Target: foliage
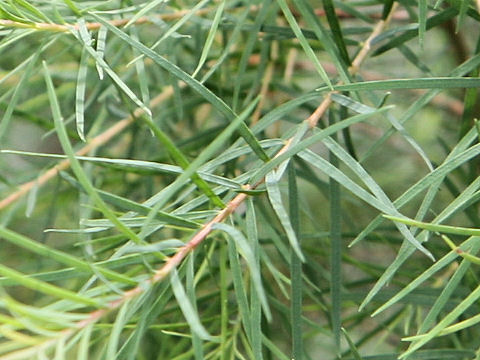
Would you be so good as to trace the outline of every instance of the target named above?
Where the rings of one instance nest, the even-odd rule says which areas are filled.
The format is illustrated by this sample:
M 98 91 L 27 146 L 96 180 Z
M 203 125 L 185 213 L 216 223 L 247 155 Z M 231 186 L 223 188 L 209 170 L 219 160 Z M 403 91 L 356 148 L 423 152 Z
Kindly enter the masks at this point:
M 480 182 L 478 175 L 479 133 L 475 119 L 480 55 L 478 3 L 467 1 L 322 1 L 189 1 L 73 1 L 11 0 L 0 2 L 0 142 L 0 237 L 3 245 L 0 255 L 0 359 L 397 359 L 449 359 L 480 358 L 479 258 L 478 205 Z

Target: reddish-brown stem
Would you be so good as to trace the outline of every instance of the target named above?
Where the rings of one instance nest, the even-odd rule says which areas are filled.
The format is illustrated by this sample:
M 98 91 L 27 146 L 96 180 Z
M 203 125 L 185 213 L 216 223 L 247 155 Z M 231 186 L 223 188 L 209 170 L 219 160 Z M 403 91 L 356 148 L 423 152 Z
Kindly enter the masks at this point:
M 19 186 L 17 191 L 14 192 L 0 201 L 0 210 L 8 206 L 28 193 L 35 186 L 40 187 L 56 176 L 61 171 L 68 169 L 70 165 L 70 160 L 66 159 L 61 161 L 56 165 L 48 170 L 37 178 Z M 130 125 L 133 121 L 144 113 L 144 110 L 137 108 L 134 112 L 134 116 L 129 116 L 126 118 L 121 120 L 107 130 L 88 141 L 86 145 L 76 152 L 77 156 L 84 156 L 94 149 L 106 143 Z M 173 86 L 168 86 L 150 102 L 149 107 L 153 109 L 173 95 Z M 185 87 L 185 84 L 181 83 L 181 87 Z
M 54 23 L 27 23 L 9 20 L 7 19 L 0 19 L 0 27 L 11 28 L 29 28 L 43 31 L 58 32 L 64 32 L 66 33 L 71 32 L 71 28 L 78 30 L 80 25 L 76 24 L 67 25 Z M 153 18 L 164 20 L 172 20 L 183 17 L 191 11 L 190 8 L 172 13 L 162 14 L 158 14 L 154 16 L 149 16 L 141 17 L 135 21 L 136 25 L 147 23 L 152 23 Z M 131 20 L 127 18 L 122 19 L 118 19 L 110 21 L 110 24 L 119 27 L 127 24 Z M 97 30 L 103 25 L 96 22 L 85 23 L 88 30 Z M 197 10 L 196 15 L 204 15 L 213 10 L 211 8 Z

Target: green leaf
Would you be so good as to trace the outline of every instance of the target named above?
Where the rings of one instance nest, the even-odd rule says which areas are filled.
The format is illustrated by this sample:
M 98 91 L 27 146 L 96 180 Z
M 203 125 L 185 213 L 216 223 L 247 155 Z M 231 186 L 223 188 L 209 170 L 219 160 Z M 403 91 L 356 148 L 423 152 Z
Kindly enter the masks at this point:
M 247 291 L 245 287 L 243 275 L 244 275 L 244 271 L 240 262 L 237 248 L 234 241 L 228 240 L 228 254 L 230 269 L 234 287 L 236 300 L 242 320 L 243 325 L 247 334 L 252 334 L 252 324 L 250 323 L 251 313 L 248 304 L 247 295 Z M 225 340 L 228 338 L 227 330 L 228 318 L 228 309 L 223 309 L 222 316 L 226 318 L 221 322 L 224 324 L 222 332 Z M 226 280 L 224 286 L 228 286 Z M 254 288 L 258 287 L 254 282 Z M 227 273 L 226 265 L 224 271 Z M 226 298 L 229 294 L 224 294 Z
M 88 360 L 89 356 L 89 350 L 90 346 L 89 346 L 93 328 L 93 324 L 90 324 L 82 330 L 81 334 L 81 339 L 78 347 L 77 360 Z
M 252 347 L 252 351 L 255 359 L 262 360 L 263 358 L 261 339 L 262 339 L 262 315 L 261 300 L 259 295 L 255 289 L 255 284 L 250 284 L 250 302 L 251 306 L 250 311 L 250 317 L 243 320 L 248 322 L 251 330 L 250 343 Z M 248 198 L 246 201 L 247 205 L 246 216 L 246 232 L 248 241 L 252 244 L 252 248 L 257 265 L 260 269 L 260 251 L 259 236 L 256 222 L 257 220 L 255 209 L 252 199 Z
M 398 222 L 408 225 L 413 226 L 431 231 L 452 234 L 468 236 L 480 236 L 480 229 L 460 227 L 441 225 L 429 223 L 422 222 L 407 218 L 386 215 L 382 215 L 387 219 Z
M 215 37 L 217 33 L 218 26 L 219 24 L 225 8 L 226 1 L 223 0 L 218 7 L 213 20 L 212 25 L 210 29 L 203 48 L 198 64 L 196 68 L 192 74 L 192 78 L 195 78 L 198 73 L 201 69 L 205 62 Z
M 426 74 L 430 75 L 434 75 L 430 69 L 419 57 L 419 56 L 406 45 L 399 45 L 397 48 L 400 52 L 411 64 L 415 66 L 421 71 Z
M 341 330 L 343 332 L 344 336 L 348 343 L 350 350 L 352 352 L 354 360 L 359 360 L 366 359 L 361 357 L 355 344 L 349 335 L 346 329 L 342 327 Z
M 85 142 L 84 127 L 85 98 L 85 94 L 87 75 L 88 64 L 87 63 L 88 58 L 86 49 L 84 48 L 82 51 L 77 78 L 76 95 L 75 107 L 76 121 L 77 132 L 81 140 Z
M 396 37 L 391 40 L 386 44 L 380 47 L 373 52 L 372 56 L 377 56 L 406 42 L 412 39 L 418 35 L 417 26 L 413 26 L 415 27 Z M 453 7 L 448 7 L 448 8 L 431 17 L 426 20 L 425 29 L 427 31 L 451 19 L 457 15 L 458 11 Z
M 305 261 L 305 258 L 300 247 L 297 237 L 293 228 L 291 224 L 289 215 L 284 207 L 278 182 L 277 174 L 273 172 L 266 175 L 266 186 L 270 202 L 281 224 L 285 231 L 291 247 L 295 252 L 301 261 Z
M 343 85 L 335 85 L 334 89 L 338 91 L 361 91 L 384 90 L 415 89 L 438 89 L 461 88 L 475 88 L 480 87 L 480 79 L 476 78 L 460 77 L 443 77 L 439 78 L 422 78 L 406 79 L 384 80 L 380 80 L 361 82 Z M 316 91 L 325 91 L 329 89 L 326 86 L 318 89 Z
M 430 170 L 433 170 L 433 167 L 425 152 L 421 147 L 406 130 L 400 122 L 392 115 L 389 112 L 385 117 L 390 121 L 392 125 L 405 139 L 415 150 L 422 158 L 428 166 Z M 332 94 L 332 100 L 356 112 L 365 114 L 373 111 L 376 109 L 371 107 L 364 104 L 358 102 L 346 96 L 338 94 Z
M 293 146 L 267 163 L 257 170 L 255 174 L 252 176 L 251 180 L 254 184 L 259 181 L 281 163 L 310 146 L 331 135 L 347 127 L 372 117 L 377 114 L 380 114 L 391 109 L 392 108 L 387 106 L 368 114 L 360 114 L 341 121 L 322 130 Z
M 344 37 L 342 31 L 335 9 L 334 4 L 332 0 L 324 0 L 323 5 L 327 18 L 329 24 L 333 35 L 334 42 L 338 49 L 340 55 L 344 63 L 349 66 L 351 63 L 349 55 L 345 44 Z
M 185 243 L 177 239 L 169 239 L 165 240 L 146 245 L 133 245 L 124 251 L 126 253 L 144 253 L 161 252 L 168 249 L 173 249 L 185 246 Z
M 174 295 L 181 309 L 184 316 L 192 330 L 194 332 L 203 340 L 213 340 L 211 336 L 203 326 L 201 323 L 197 313 L 194 309 L 186 294 L 182 284 L 181 283 L 176 269 L 173 269 L 170 273 L 170 281 Z
M 437 325 L 433 327 L 430 331 L 423 336 L 418 339 L 413 341 L 407 351 L 400 355 L 399 359 L 404 359 L 433 339 L 439 335 L 447 326 L 451 324 L 460 316 L 464 313 L 467 308 L 468 308 L 480 298 L 480 286 L 478 286 L 457 306 L 450 312 L 439 321 Z
M 71 166 L 77 178 L 86 191 L 94 200 L 96 204 L 104 214 L 118 229 L 135 242 L 141 242 L 137 235 L 121 223 L 103 201 L 100 196 L 91 183 L 81 167 L 68 138 L 60 111 L 58 101 L 53 84 L 46 62 L 44 60 L 43 64 L 45 80 L 47 85 L 47 92 L 49 97 L 51 108 L 58 137 L 63 148 L 70 161 Z
M 337 354 L 341 353 L 340 345 L 342 322 L 341 308 L 342 300 L 341 288 L 342 284 L 342 236 L 341 232 L 342 226 L 341 191 L 340 184 L 334 178 L 330 177 L 329 182 L 329 187 L 330 207 L 329 211 L 330 219 L 330 239 L 331 243 L 330 258 L 330 266 L 331 270 L 330 283 L 330 291 L 332 300 L 331 311 L 332 330 Z M 355 163 L 354 159 L 339 147 L 335 147 L 336 142 L 331 138 L 326 138 L 324 142 L 330 150 L 329 157 L 329 161 L 332 166 L 338 168 L 340 159 L 350 164 Z M 329 123 L 332 124 L 336 121 L 333 111 L 329 115 Z M 336 138 L 336 133 L 332 136 Z M 341 154 L 345 157 L 340 158 Z
M 73 31 L 72 29 L 72 33 L 83 45 L 85 50 L 94 58 L 96 62 L 110 77 L 114 82 L 124 93 L 131 101 L 145 112 L 148 116 L 152 115 L 151 111 L 135 94 L 125 83 L 110 67 L 105 61 L 101 55 L 91 45 L 91 40 L 90 35 L 86 39 L 83 32 L 79 31 Z M 78 29 L 82 29 L 81 25 Z
M 195 291 L 195 275 L 194 271 L 195 271 L 194 267 L 195 253 L 192 253 L 192 256 L 188 257 L 187 262 L 186 285 L 187 291 L 187 295 L 195 310 L 197 310 L 197 306 L 196 301 L 197 301 Z M 196 333 L 192 333 L 192 343 L 195 355 L 195 360 L 203 360 L 204 358 L 203 348 L 203 344 L 202 340 L 198 337 Z
M 458 20 L 456 24 L 456 30 L 454 30 L 458 33 L 464 26 L 464 23 L 466 18 L 467 12 L 469 9 L 470 1 L 466 0 L 461 0 L 463 1 L 459 1 L 460 5 L 459 11 Z
M 96 42 L 96 49 L 98 56 L 100 59 L 104 59 L 104 55 L 106 43 L 107 34 L 107 30 L 105 27 L 101 26 L 98 31 Z M 103 69 L 101 65 L 97 62 L 95 63 L 98 75 L 100 80 L 103 80 L 104 76 Z
M 117 350 L 119 346 L 120 341 L 121 341 L 120 337 L 122 333 L 122 331 L 128 320 L 128 313 L 129 307 L 131 303 L 130 301 L 125 301 L 121 307 L 117 315 L 110 334 L 107 345 L 106 358 L 109 359 L 113 359 L 117 358 Z
M 18 103 L 20 95 L 27 85 L 28 81 L 31 77 L 36 63 L 41 52 L 36 52 L 32 57 L 28 59 L 25 70 L 21 76 L 15 89 L 10 100 L 1 120 L 0 127 L 0 140 L 3 139 L 9 127 L 14 110 Z M 54 42 L 49 42 L 51 43 L 47 45 L 50 45 Z M 44 49 L 45 49 L 49 46 L 45 46 Z M 20 40 L 19 38 L 16 40 Z M 1 79 L 0 82 L 1 85 Z
M 44 257 L 51 258 L 63 264 L 74 268 L 83 272 L 93 274 L 97 271 L 108 278 L 128 284 L 135 285 L 137 282 L 128 277 L 115 272 L 93 264 L 90 264 L 74 256 L 58 250 L 51 248 L 44 244 L 32 240 L 22 235 L 0 226 L 0 235 L 2 239 L 22 248 L 33 252 Z
M 260 30 L 265 28 L 265 22 L 268 15 L 270 13 L 277 8 L 277 4 L 272 2 L 272 0 L 266 0 L 261 2 L 261 9 L 259 10 L 254 23 L 251 32 L 250 31 L 237 68 L 236 79 L 234 83 L 232 104 L 232 108 L 235 112 L 238 107 L 240 92 L 241 90 L 242 80 L 245 76 L 249 60 L 256 44 Z
M 465 137 L 466 141 L 452 151 L 451 156 L 447 157 L 446 161 L 439 167 L 409 188 L 410 189 L 394 202 L 399 209 L 408 202 L 407 199 L 413 198 L 418 191 L 422 191 L 425 187 L 432 186 L 432 189 L 437 189 L 438 185 L 438 181 L 442 181 L 445 174 L 449 172 L 454 168 L 476 154 L 480 149 L 475 146 L 458 155 L 458 151 L 461 151 L 462 147 L 468 146 L 469 140 L 473 140 L 475 136 L 473 131 Z M 360 310 L 375 296 L 383 285 L 390 280 L 393 275 L 399 268 L 409 257 L 414 252 L 414 248 L 403 244 L 395 260 L 391 263 L 387 269 L 371 290 L 360 306 Z M 466 189 L 457 199 L 450 204 L 435 218 L 435 222 L 439 222 L 451 216 L 465 201 L 471 197 L 473 191 L 477 191 L 480 181 L 477 181 L 477 184 L 472 184 L 471 189 Z M 379 224 L 379 218 L 375 223 L 371 223 L 357 238 L 358 240 L 365 233 L 369 232 Z M 425 238 L 421 236 L 417 236 L 423 241 Z M 471 155 L 466 155 L 468 153 Z
M 139 160 L 123 159 L 119 158 L 115 159 L 99 157 L 77 156 L 78 160 L 101 164 L 111 164 L 122 170 L 135 172 L 138 170 L 154 174 L 182 174 L 183 170 L 181 167 L 168 164 L 164 164 L 156 162 Z M 236 181 L 204 171 L 198 171 L 199 176 L 206 181 L 219 185 L 222 185 L 240 192 L 244 192 L 241 188 L 242 184 Z M 0 150 L 0 153 L 11 154 L 15 154 L 29 156 L 37 156 L 41 157 L 63 159 L 68 157 L 64 155 L 11 150 Z M 237 156 L 238 149 L 234 149 L 235 153 L 225 153 L 222 155 L 228 155 L 229 159 L 223 159 L 220 157 L 214 160 L 216 164 L 225 162 Z M 246 154 L 250 152 L 249 149 L 242 149 L 242 153 Z M 260 193 L 264 191 L 256 191 L 252 190 L 252 193 Z
M 212 229 L 220 230 L 225 232 L 232 237 L 235 242 L 235 244 L 238 248 L 240 253 L 245 260 L 249 268 L 251 278 L 261 302 L 266 317 L 269 319 L 271 318 L 271 314 L 266 297 L 265 291 L 262 283 L 260 270 L 255 259 L 253 251 L 242 233 L 238 230 L 228 225 L 220 223 L 215 223 L 217 224 L 212 225 Z
M 328 76 L 323 68 L 314 52 L 311 47 L 308 43 L 289 8 L 285 0 L 277 0 L 280 7 L 296 36 L 307 56 L 314 65 L 317 71 L 321 78 L 327 85 L 330 90 L 333 90 L 333 87 Z
M 356 160 L 352 157 L 336 143 L 331 138 L 326 138 L 324 141 L 325 145 L 338 157 L 360 178 L 375 196 L 379 200 L 388 208 L 390 213 L 400 214 L 393 203 L 375 181 Z M 433 255 L 419 243 L 407 228 L 403 226 L 399 226 L 398 229 L 406 239 L 418 249 L 433 260 Z
M 315 11 L 307 0 L 299 0 L 294 2 L 295 5 L 298 9 L 307 23 L 312 29 L 318 39 L 322 44 L 325 50 L 329 55 L 334 64 L 336 69 L 339 73 L 340 78 L 342 82 L 347 83 L 351 82 L 347 64 L 342 61 L 342 59 L 335 50 L 337 45 L 331 40 L 329 35 L 319 19 L 319 17 L 315 15 Z
M 33 21 L 24 17 L 21 17 L 15 14 L 6 6 L 0 3 L 0 14 L 1 18 L 10 20 L 16 22 L 32 25 L 33 25 Z
M 382 13 L 382 18 L 383 20 L 387 19 L 388 15 L 389 15 L 393 6 L 394 0 L 386 0 L 384 4 L 384 5 Z
M 290 250 L 290 264 L 291 290 L 290 294 L 291 300 L 290 310 L 292 325 L 292 358 L 300 360 L 303 358 L 304 348 L 303 342 L 302 317 L 302 296 L 303 298 L 302 265 L 301 259 L 297 254 L 293 248 Z M 299 196 L 295 169 L 293 163 L 290 163 L 288 170 L 288 179 L 289 189 L 288 193 L 289 201 L 289 211 L 291 219 L 292 228 L 297 238 L 301 239 L 299 237 L 301 233 L 300 225 Z
M 29 191 L 27 199 L 27 205 L 26 209 L 25 214 L 26 217 L 30 217 L 35 207 L 35 206 L 37 199 L 38 191 L 39 185 L 38 187 L 38 182 L 35 182 L 35 184 L 31 190 Z
M 133 39 L 97 15 L 92 13 L 91 15 L 117 36 L 144 55 L 152 59 L 157 64 L 173 75 L 186 83 L 194 90 L 208 101 L 231 122 L 236 118 L 236 114 L 217 96 L 202 84 L 193 78 L 181 69 L 166 59 L 139 42 Z M 252 148 L 255 153 L 264 161 L 268 161 L 269 157 L 260 146 L 257 140 L 245 124 L 241 123 L 239 129 L 239 133 Z
M 177 22 L 164 33 L 150 48 L 152 50 L 156 49 L 159 45 L 174 34 L 175 34 L 177 30 L 181 27 L 194 16 L 197 11 L 199 10 L 209 2 L 212 0 L 202 0 L 199 2 L 185 14 L 181 17 L 179 21 Z M 131 61 L 133 62 L 138 61 L 139 57 L 138 57 Z M 160 0 L 162 2 L 166 0 Z
M 15 3 L 28 11 L 39 19 L 45 22 L 50 23 L 52 22 L 48 17 L 46 14 L 30 3 L 24 0 L 15 0 Z
M 451 152 L 442 164 L 433 171 L 425 176 L 410 187 L 407 191 L 394 201 L 395 206 L 400 209 L 403 205 L 404 206 L 422 191 L 427 188 L 431 188 L 437 190 L 444 178 L 444 176 L 454 169 L 480 153 L 480 148 L 474 146 L 471 148 L 466 150 L 469 144 L 475 139 L 476 135 L 473 131 L 470 131 L 456 147 Z M 379 216 L 364 229 L 350 245 L 351 246 L 362 240 L 365 236 L 378 226 L 382 222 L 382 218 Z
M 72 0 L 63 0 L 64 3 L 78 16 L 82 16 L 82 12 L 75 4 Z
M 163 3 L 167 1 L 165 0 L 155 0 L 148 3 L 147 3 L 133 16 L 131 18 L 125 26 L 125 29 L 129 27 L 133 24 L 140 18 L 146 14 L 154 8 Z
M 12 280 L 17 284 L 33 290 L 41 292 L 50 296 L 72 301 L 72 302 L 89 306 L 100 307 L 105 306 L 100 300 L 80 295 L 75 292 L 61 288 L 51 284 L 26 276 L 25 274 L 0 264 L 0 275 L 4 276 Z
M 454 251 L 452 251 L 437 261 L 420 275 L 414 279 L 406 286 L 399 292 L 375 311 L 371 316 L 376 316 L 381 312 L 395 304 L 400 300 L 417 288 L 423 283 L 427 280 L 431 278 L 438 272 L 450 264 L 459 255 Z M 475 242 L 474 239 L 471 239 L 463 244 L 462 245 L 461 249 L 467 249 L 471 244 Z
M 471 263 L 468 259 L 464 259 L 453 275 L 448 282 L 444 287 L 419 328 L 418 333 L 423 333 L 432 328 L 432 326 L 437 320 L 438 315 L 443 309 L 452 296 L 454 296 L 455 292 L 458 288 L 460 282 L 470 267 Z M 480 242 L 476 239 L 470 249 L 471 254 L 476 254 L 480 249 Z M 468 238 L 461 246 L 466 245 L 469 240 Z
M 214 154 L 218 151 L 220 147 L 224 144 L 233 133 L 243 122 L 253 109 L 256 104 L 256 100 L 237 118 L 224 129 L 221 134 L 218 135 L 215 140 L 208 145 L 197 157 L 184 172 L 174 182 L 157 194 L 160 199 L 155 205 L 149 215 L 146 224 L 154 217 L 156 212 L 183 186 L 185 181 L 190 178 L 190 176 Z
M 418 32 L 420 48 L 421 46 L 423 49 L 424 43 L 425 35 L 427 28 L 427 0 L 419 0 L 419 23 Z

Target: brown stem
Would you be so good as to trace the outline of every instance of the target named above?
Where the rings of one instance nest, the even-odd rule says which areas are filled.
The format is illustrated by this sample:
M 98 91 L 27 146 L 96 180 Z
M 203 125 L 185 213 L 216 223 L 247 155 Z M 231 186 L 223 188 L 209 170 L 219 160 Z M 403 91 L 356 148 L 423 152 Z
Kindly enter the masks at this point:
M 61 161 L 56 165 L 37 178 L 29 182 L 20 185 L 17 190 L 2 200 L 0 202 L 0 210 L 8 206 L 28 193 L 32 188 L 36 186 L 40 187 L 56 176 L 61 171 L 68 169 L 70 165 L 70 160 L 66 159 Z M 144 110 L 137 108 L 134 112 L 134 116 L 129 116 L 126 118 L 121 120 L 107 130 L 90 140 L 84 147 L 77 151 L 77 156 L 83 156 L 88 154 L 92 150 L 101 146 L 111 140 L 115 136 L 121 132 L 133 122 L 135 117 L 136 119 L 143 114 Z M 153 99 L 151 101 L 149 105 L 152 110 L 154 108 L 173 95 L 173 86 L 168 86 L 158 95 Z M 181 87 L 185 87 L 185 84 L 181 83 Z
M 260 92 L 260 100 L 252 116 L 251 124 L 252 126 L 257 123 L 261 116 L 261 113 L 266 101 L 268 92 L 270 85 L 274 72 L 274 62 L 270 61 L 268 64 L 264 75 Z
M 73 28 L 78 30 L 80 25 L 76 24 L 66 25 L 54 23 L 26 23 L 4 19 L 0 19 L 0 27 L 11 28 L 29 28 L 43 31 L 58 32 L 63 32 L 68 33 Z M 152 23 L 152 18 L 155 18 L 163 20 L 172 20 L 183 17 L 192 10 L 187 9 L 168 14 L 158 14 L 154 16 L 149 16 L 141 17 L 134 23 L 138 25 L 140 24 Z M 128 23 L 131 20 L 127 18 L 125 19 L 118 19 L 110 21 L 110 24 L 119 27 Z M 85 24 L 88 30 L 97 30 L 103 25 L 96 22 L 90 22 Z M 197 11 L 195 15 L 203 15 L 212 11 L 212 8 L 206 8 Z

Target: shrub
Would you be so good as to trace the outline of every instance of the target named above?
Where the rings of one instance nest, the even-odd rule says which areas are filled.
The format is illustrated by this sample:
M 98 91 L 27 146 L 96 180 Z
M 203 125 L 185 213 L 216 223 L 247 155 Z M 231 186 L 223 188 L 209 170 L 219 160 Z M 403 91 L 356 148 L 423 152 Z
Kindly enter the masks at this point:
M 479 224 L 478 131 L 476 120 L 479 56 L 477 3 L 464 1 L 412 2 L 374 1 L 355 2 L 263 1 L 17 1 L 0 2 L 1 172 L 0 359 L 311 359 L 315 358 L 374 359 L 455 359 L 479 357 L 478 323 L 480 318 L 478 276 Z

